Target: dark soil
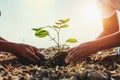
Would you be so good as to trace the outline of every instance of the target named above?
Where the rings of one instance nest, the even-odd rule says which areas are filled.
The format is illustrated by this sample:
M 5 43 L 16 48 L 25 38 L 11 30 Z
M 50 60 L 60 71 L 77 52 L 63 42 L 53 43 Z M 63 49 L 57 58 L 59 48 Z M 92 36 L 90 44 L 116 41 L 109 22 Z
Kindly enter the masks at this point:
M 66 52 L 62 52 L 55 55 L 51 58 L 50 58 L 43 62 L 38 65 L 37 64 L 33 65 L 33 64 L 26 65 L 20 62 L 15 56 L 10 54 L 10 53 L 5 52 L 1 52 L 2 55 L 0 55 L 0 80 L 120 80 L 120 55 L 117 55 L 117 49 L 115 48 L 113 49 L 112 49 L 101 51 L 96 54 L 93 54 L 88 57 L 87 57 L 82 61 L 81 61 L 75 65 L 70 64 L 66 64 L 64 60 L 67 54 Z
M 65 60 L 64 60 L 67 55 L 67 53 L 65 52 L 60 52 L 56 54 L 51 58 L 49 58 L 45 64 L 48 68 L 49 67 L 53 68 L 57 66 L 64 66 L 69 65 L 65 63 Z

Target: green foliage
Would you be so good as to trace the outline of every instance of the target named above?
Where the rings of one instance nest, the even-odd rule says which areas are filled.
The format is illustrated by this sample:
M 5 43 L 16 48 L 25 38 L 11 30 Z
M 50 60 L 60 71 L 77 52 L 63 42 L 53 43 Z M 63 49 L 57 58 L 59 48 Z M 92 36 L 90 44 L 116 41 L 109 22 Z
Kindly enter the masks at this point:
M 65 28 L 69 27 L 66 23 L 65 25 L 63 25 L 59 28 Z
M 61 23 L 66 23 L 70 21 L 69 17 L 68 19 L 61 20 L 57 20 Z
M 48 31 L 44 30 L 39 30 L 37 31 L 36 31 L 35 35 L 38 37 L 42 38 L 47 36 L 49 33 Z
M 46 30 L 41 29 L 43 28 L 33 28 L 32 30 L 36 31 L 35 34 L 37 37 L 42 38 L 47 37 L 45 36 L 49 35 L 49 32 Z
M 77 41 L 77 40 L 73 38 L 70 38 L 65 41 L 71 43 L 76 43 Z
M 34 28 L 31 30 L 37 31 L 41 29 L 42 28 Z
M 75 43 L 78 41 L 76 39 L 72 38 L 67 39 L 63 45 L 62 47 L 60 44 L 60 30 L 66 28 L 70 27 L 69 26 L 67 23 L 71 20 L 69 18 L 67 19 L 59 20 L 56 22 L 55 23 L 53 26 L 49 26 L 49 25 L 45 27 L 35 28 L 31 29 L 35 31 L 35 36 L 40 37 L 38 38 L 43 38 L 47 36 L 56 43 L 58 49 L 58 53 L 61 49 L 63 49 L 67 42 L 68 43 Z M 49 28 L 53 29 L 56 33 L 56 38 L 54 38 L 50 35 L 49 31 L 45 30 L 45 28 Z

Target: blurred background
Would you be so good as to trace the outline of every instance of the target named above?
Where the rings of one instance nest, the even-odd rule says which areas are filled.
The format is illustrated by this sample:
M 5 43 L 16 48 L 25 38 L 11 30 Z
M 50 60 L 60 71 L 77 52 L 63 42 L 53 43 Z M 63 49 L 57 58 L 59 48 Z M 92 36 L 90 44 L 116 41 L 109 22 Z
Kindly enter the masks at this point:
M 94 40 L 102 30 L 102 22 L 100 12 L 97 5 L 96 0 L 0 0 L 0 9 L 1 13 L 0 22 L 0 36 L 12 42 L 23 43 L 36 46 L 37 47 L 41 48 L 45 48 L 50 47 L 55 45 L 48 37 L 41 39 L 37 38 L 34 34 L 34 33 L 35 32 L 30 29 L 35 28 L 43 27 L 49 25 L 53 26 L 55 22 L 60 19 L 64 19 L 69 18 L 71 19 L 69 23 L 69 28 L 64 29 L 62 30 L 60 35 L 61 37 L 61 43 L 64 43 L 65 40 L 72 37 L 77 39 L 79 43 L 75 44 L 70 44 L 72 48 L 73 47 L 76 46 L 83 42 L 89 41 L 90 40 Z M 50 30 L 51 35 L 56 36 L 53 31 Z

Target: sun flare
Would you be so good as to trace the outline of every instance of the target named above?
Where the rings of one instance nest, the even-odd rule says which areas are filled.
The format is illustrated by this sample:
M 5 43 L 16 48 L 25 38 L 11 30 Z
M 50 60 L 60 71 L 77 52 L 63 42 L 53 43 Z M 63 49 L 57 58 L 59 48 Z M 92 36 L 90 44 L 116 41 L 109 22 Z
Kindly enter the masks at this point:
M 86 10 L 84 12 L 84 16 L 86 19 L 90 19 L 92 21 L 97 21 L 95 20 L 100 19 L 101 15 L 100 16 L 100 12 L 97 6 L 93 5 L 89 5 L 91 6 L 86 6 L 84 10 Z

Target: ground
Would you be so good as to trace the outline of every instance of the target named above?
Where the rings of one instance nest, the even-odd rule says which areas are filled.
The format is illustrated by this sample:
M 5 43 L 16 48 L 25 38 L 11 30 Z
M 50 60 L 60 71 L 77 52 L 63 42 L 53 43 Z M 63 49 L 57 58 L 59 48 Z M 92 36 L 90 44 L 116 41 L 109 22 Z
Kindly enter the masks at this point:
M 93 54 L 88 57 L 87 57 L 83 60 L 79 62 L 75 65 L 71 64 L 63 64 L 58 61 L 56 58 L 48 59 L 50 60 L 44 64 L 43 66 L 42 64 L 40 65 L 34 64 L 36 65 L 31 64 L 27 65 L 21 63 L 13 54 L 5 52 L 0 52 L 0 80 L 120 80 L 120 55 L 117 54 L 117 48 L 111 48 L 113 49 L 103 50 L 105 51 L 100 51 L 96 54 Z M 64 56 L 64 57 L 60 58 L 57 56 L 57 59 L 63 59 L 64 61 L 65 55 L 61 55 Z M 50 64 L 55 65 L 53 66 L 49 65 L 45 65 L 48 64 L 49 62 Z M 51 60 L 53 62 L 51 63 L 50 61 Z

